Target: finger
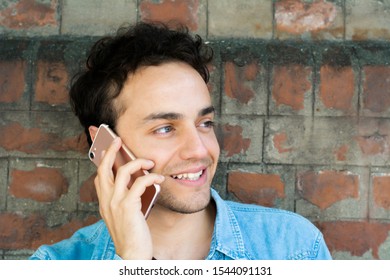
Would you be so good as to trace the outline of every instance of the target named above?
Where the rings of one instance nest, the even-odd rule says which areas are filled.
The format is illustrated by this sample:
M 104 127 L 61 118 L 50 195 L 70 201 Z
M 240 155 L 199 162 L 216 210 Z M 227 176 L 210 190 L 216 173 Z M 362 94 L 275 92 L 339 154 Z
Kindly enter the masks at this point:
M 148 174 L 144 176 L 137 178 L 134 183 L 131 187 L 127 192 L 125 197 L 124 197 L 119 201 L 112 200 L 111 209 L 116 209 L 121 206 L 125 212 L 130 213 L 136 214 L 137 213 L 143 217 L 145 215 L 141 212 L 142 208 L 142 196 L 146 190 L 146 188 L 154 188 L 153 184 L 161 184 L 165 180 L 164 176 L 153 173 L 154 174 Z
M 115 187 L 113 196 L 113 200 L 117 201 L 123 199 L 127 194 L 129 190 L 129 184 L 133 176 L 133 184 L 135 179 L 135 173 L 143 169 L 144 170 L 152 168 L 154 165 L 153 161 L 142 159 L 137 159 L 130 162 L 123 166 L 118 169 L 115 180 Z
M 121 144 L 120 138 L 116 138 L 110 146 L 106 151 L 102 151 L 102 160 L 98 167 L 97 172 L 97 177 L 95 180 L 95 185 L 97 190 L 99 201 L 100 203 L 104 203 L 104 200 L 111 200 L 112 194 L 112 188 L 114 185 L 114 179 L 113 166 L 116 158 L 116 154 L 120 148 Z
M 148 187 L 154 184 L 162 184 L 165 179 L 165 177 L 161 175 L 155 173 L 151 173 L 144 176 L 140 177 L 139 177 L 135 180 L 130 190 L 128 191 L 126 199 L 131 199 L 135 198 L 137 199 L 141 197 L 145 191 L 147 187 Z
M 121 146 L 122 140 L 118 137 L 117 136 L 112 142 L 108 149 L 104 151 L 102 151 L 102 160 L 99 166 L 98 167 L 98 175 L 101 175 L 107 178 L 112 178 L 113 180 L 113 168 L 116 157 L 116 155 L 119 150 Z

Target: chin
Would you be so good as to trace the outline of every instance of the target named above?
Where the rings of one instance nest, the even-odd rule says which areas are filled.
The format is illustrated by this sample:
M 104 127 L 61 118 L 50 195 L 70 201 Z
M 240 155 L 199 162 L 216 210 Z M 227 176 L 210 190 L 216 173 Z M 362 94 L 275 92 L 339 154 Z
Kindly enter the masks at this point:
M 211 197 L 210 188 L 208 188 L 203 191 L 194 193 L 177 196 L 169 192 L 163 191 L 160 194 L 157 203 L 161 206 L 174 212 L 184 214 L 191 214 L 199 212 L 205 209 L 210 203 Z

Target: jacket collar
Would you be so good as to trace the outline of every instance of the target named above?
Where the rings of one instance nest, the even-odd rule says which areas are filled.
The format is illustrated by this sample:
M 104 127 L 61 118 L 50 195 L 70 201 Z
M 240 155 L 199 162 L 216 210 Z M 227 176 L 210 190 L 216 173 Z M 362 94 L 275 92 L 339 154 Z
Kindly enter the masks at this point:
M 215 223 L 213 236 L 209 254 L 207 259 L 214 259 L 213 255 L 217 252 L 224 254 L 227 258 L 236 259 L 248 259 L 249 257 L 246 252 L 244 243 L 240 228 L 237 220 L 233 212 L 228 205 L 219 195 L 214 189 L 211 189 L 211 193 L 212 197 L 215 202 L 217 211 Z

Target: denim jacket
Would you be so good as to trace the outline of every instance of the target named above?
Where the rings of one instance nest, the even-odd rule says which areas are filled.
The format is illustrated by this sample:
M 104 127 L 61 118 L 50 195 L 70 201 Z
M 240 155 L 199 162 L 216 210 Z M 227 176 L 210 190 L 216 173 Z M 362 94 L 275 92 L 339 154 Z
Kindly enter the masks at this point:
M 278 260 L 301 260 L 332 259 L 321 233 L 313 224 L 303 217 L 297 214 L 283 210 L 223 200 L 213 188 L 211 191 L 212 197 L 216 204 L 217 212 L 212 240 L 209 253 L 206 259 L 211 260 L 233 260 L 237 259 L 258 260 L 263 259 Z M 96 223 L 78 230 L 72 237 L 52 245 L 42 245 L 29 259 L 56 260 L 66 259 L 75 260 L 79 259 L 96 260 L 121 259 L 116 253 L 114 245 L 104 221 L 100 220 Z

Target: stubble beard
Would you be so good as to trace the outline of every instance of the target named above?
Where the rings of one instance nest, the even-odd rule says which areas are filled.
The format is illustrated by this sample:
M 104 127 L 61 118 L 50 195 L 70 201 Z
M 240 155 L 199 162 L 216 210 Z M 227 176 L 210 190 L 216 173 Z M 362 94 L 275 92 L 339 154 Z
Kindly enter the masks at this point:
M 204 210 L 210 204 L 211 196 L 210 188 L 208 188 L 208 191 L 204 191 L 197 193 L 195 193 L 185 200 L 178 198 L 167 189 L 162 189 L 157 201 L 157 204 L 165 208 L 177 213 L 184 214 L 193 214 Z

